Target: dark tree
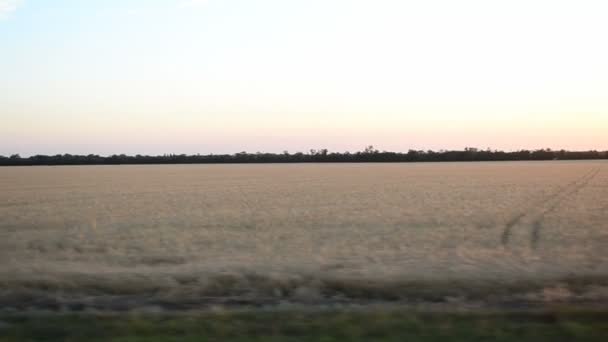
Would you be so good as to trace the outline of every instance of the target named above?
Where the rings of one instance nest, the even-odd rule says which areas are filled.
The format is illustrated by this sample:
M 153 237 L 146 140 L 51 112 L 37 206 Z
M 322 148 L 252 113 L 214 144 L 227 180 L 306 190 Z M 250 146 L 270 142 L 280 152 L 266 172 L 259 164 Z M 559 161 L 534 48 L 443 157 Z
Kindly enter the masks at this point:
M 230 155 L 226 154 L 220 155 L 213 154 L 203 155 L 168 154 L 160 156 L 137 155 L 129 156 L 124 154 L 107 156 L 91 155 L 75 155 L 67 154 L 50 156 L 42 155 L 36 155 L 24 158 L 17 154 L 10 155 L 10 157 L 0 156 L 0 166 L 39 165 L 108 165 L 131 164 L 199 164 L 222 163 L 273 163 L 342 162 L 442 162 L 465 161 L 516 161 L 539 160 L 579 160 L 608 159 L 608 151 L 572 151 L 544 149 L 531 151 L 525 150 L 507 152 L 488 149 L 484 150 L 468 147 L 461 151 L 456 150 L 422 151 L 410 149 L 407 153 L 398 152 L 380 151 L 370 145 L 361 151 L 353 153 L 347 152 L 342 153 L 332 152 L 324 148 L 319 150 L 311 149 L 308 154 L 297 152 L 291 154 L 287 151 L 280 153 L 249 153 L 245 151 Z

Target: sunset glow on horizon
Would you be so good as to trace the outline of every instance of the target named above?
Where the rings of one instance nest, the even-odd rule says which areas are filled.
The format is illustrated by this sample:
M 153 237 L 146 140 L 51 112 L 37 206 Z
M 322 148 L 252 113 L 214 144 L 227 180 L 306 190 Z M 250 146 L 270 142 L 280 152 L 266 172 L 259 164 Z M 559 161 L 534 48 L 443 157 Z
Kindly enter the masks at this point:
M 273 152 L 327 148 L 333 151 L 358 150 L 371 144 L 382 150 L 488 148 L 509 150 L 530 149 L 608 150 L 608 47 L 605 36 L 608 31 L 608 4 L 604 1 L 482 1 L 240 0 L 128 0 L 86 1 L 0 0 L 0 154 L 127 154 Z

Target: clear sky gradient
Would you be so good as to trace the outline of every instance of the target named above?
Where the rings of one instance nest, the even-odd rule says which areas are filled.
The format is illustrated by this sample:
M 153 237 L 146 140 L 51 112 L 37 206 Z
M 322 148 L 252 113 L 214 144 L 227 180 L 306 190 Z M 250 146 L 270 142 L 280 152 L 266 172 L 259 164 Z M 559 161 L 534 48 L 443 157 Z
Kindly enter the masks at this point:
M 608 148 L 608 1 L 513 0 L 509 1 L 301 0 L 0 0 L 0 154 L 113 153 L 142 154 L 306 151 L 310 149 L 359 150 L 370 144 L 385 150 L 430 149 L 461 149 L 467 146 L 510 150 L 544 148 L 582 150 Z

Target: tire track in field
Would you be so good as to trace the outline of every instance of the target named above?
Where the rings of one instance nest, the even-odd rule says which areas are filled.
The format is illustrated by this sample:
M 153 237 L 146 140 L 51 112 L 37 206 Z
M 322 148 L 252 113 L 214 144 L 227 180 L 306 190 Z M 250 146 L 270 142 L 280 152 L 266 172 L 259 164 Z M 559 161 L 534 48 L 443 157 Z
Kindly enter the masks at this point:
M 558 197 L 565 192 L 567 192 L 569 188 L 576 186 L 576 184 L 582 181 L 588 177 L 594 170 L 590 170 L 580 177 L 560 188 L 552 194 L 532 204 L 532 209 L 528 211 L 524 211 L 516 215 L 509 220 L 505 225 L 502 236 L 501 240 L 503 245 L 507 245 L 511 236 L 513 228 L 525 217 L 528 216 L 534 212 L 535 208 L 538 208 L 551 201 Z
M 560 188 L 552 194 L 536 202 L 532 205 L 530 210 L 521 212 L 510 219 L 504 226 L 501 238 L 501 242 L 503 246 L 507 246 L 513 233 L 513 230 L 524 218 L 529 217 L 533 218 L 533 225 L 531 234 L 531 242 L 534 249 L 537 244 L 542 226 L 542 220 L 546 214 L 556 209 L 563 200 L 569 196 L 579 191 L 591 181 L 600 171 L 600 167 L 589 170 L 580 177 Z
M 532 224 L 531 238 L 530 243 L 532 248 L 535 249 L 537 248 L 539 243 L 541 230 L 543 229 L 543 222 L 546 215 L 554 211 L 566 199 L 573 196 L 579 192 L 589 184 L 592 179 L 596 177 L 599 173 L 601 168 L 598 167 L 587 177 L 580 183 L 562 196 L 549 207 L 538 215 Z

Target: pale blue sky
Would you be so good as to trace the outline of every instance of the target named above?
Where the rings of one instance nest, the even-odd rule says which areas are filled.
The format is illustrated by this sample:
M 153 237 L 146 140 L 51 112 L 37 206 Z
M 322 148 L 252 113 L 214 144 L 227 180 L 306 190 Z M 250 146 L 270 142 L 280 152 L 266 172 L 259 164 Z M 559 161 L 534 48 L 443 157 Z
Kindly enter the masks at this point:
M 243 151 L 294 151 L 325 147 L 335 150 L 357 150 L 368 144 L 391 150 L 457 148 L 472 146 L 506 149 L 531 148 L 608 149 L 608 47 L 605 42 L 608 25 L 608 2 L 587 0 L 571 1 L 530 0 L 526 1 L 268 0 L 89 0 L 0 0 L 0 154 L 101 153 L 218 153 Z

